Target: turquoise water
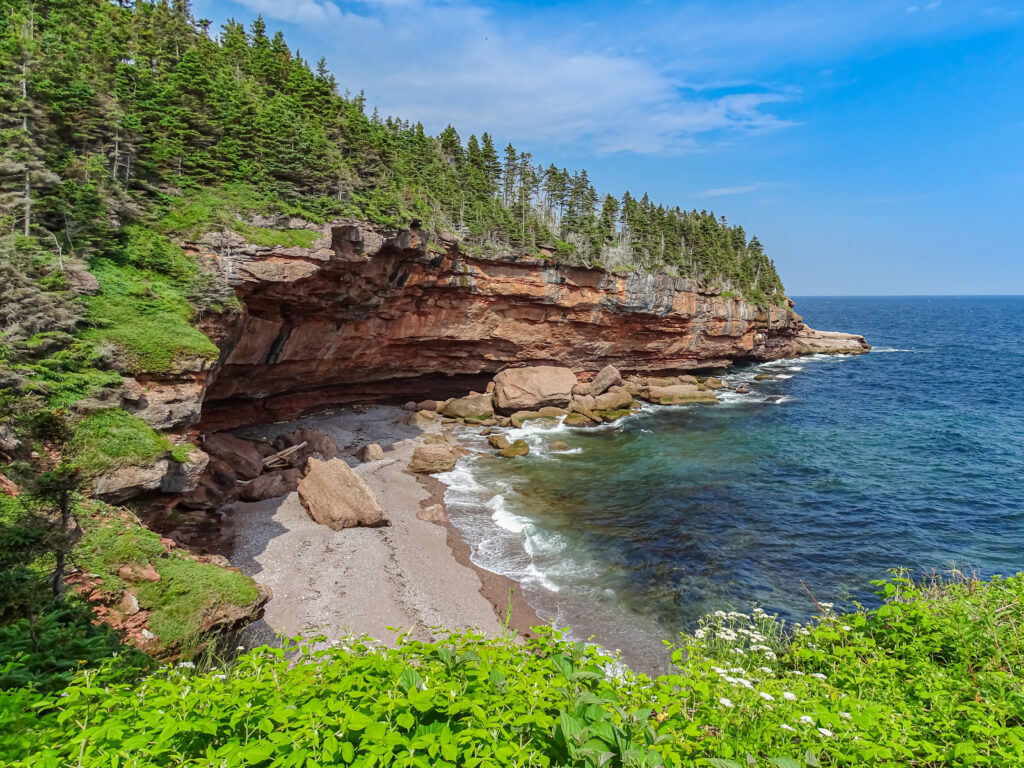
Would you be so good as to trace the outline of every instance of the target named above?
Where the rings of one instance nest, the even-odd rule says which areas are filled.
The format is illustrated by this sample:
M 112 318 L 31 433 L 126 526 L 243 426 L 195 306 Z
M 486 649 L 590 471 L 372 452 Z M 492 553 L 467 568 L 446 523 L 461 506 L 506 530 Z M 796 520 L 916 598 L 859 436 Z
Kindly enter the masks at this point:
M 863 333 L 876 348 L 869 356 L 804 358 L 729 369 L 726 380 L 749 388 L 749 394 L 727 393 L 717 406 L 647 407 L 636 416 L 592 430 L 529 427 L 509 435 L 529 440 L 532 454 L 515 460 L 470 460 L 444 478 L 451 484 L 447 497 L 454 522 L 471 545 L 476 563 L 519 580 L 527 598 L 543 617 L 622 652 L 637 666 L 656 667 L 664 660 L 663 643 L 713 609 L 757 605 L 798 620 L 813 608 L 807 589 L 821 601 L 872 600 L 871 581 L 900 565 L 922 572 L 956 566 L 986 574 L 1024 571 L 1024 298 L 798 298 L 797 308 L 812 327 Z M 556 438 L 570 443 L 572 453 L 553 454 L 545 447 Z

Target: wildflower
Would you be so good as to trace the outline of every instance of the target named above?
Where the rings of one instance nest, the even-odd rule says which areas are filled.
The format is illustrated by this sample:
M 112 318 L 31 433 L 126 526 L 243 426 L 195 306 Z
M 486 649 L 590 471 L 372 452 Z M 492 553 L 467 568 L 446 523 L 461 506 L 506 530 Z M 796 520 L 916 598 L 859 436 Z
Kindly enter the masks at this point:
M 742 649 L 738 648 L 731 648 L 729 652 L 741 655 L 745 655 L 745 653 Z
M 771 668 L 764 666 L 758 667 L 759 671 L 761 671 L 761 672 L 769 675 L 773 674 L 773 672 Z
M 186 661 L 185 662 L 181 662 L 177 665 L 178 668 L 195 669 L 195 664 L 190 661 Z
M 824 674 L 820 673 L 812 673 L 810 676 L 817 679 L 821 681 L 825 681 L 828 679 L 827 678 Z
M 852 720 L 852 715 L 848 712 L 839 712 L 839 716 L 844 719 L 848 720 Z
M 764 692 L 759 692 L 759 696 L 763 699 L 767 701 L 773 701 L 776 699 L 770 693 Z
M 706 631 L 702 628 L 698 628 L 694 633 L 694 637 L 699 640 L 704 639 L 706 635 Z
M 215 674 L 217 675 L 212 675 L 212 679 L 224 681 L 222 680 L 226 680 L 227 675 L 223 674 Z
M 790 674 L 797 676 L 804 676 L 805 673 L 801 671 L 797 670 L 790 670 Z
M 792 732 L 796 732 L 796 729 L 789 725 L 784 723 L 783 723 L 779 725 L 780 729 Z
M 800 717 L 799 721 L 801 724 L 812 725 L 814 722 L 813 718 L 807 715 L 804 715 Z
M 244 651 L 245 649 L 245 647 L 241 645 L 240 645 L 235 649 L 238 651 Z
M 829 602 L 822 602 L 818 605 L 826 610 L 834 608 L 834 604 Z
M 736 683 L 741 686 L 748 689 L 753 690 L 753 684 L 748 680 L 744 679 L 740 678 L 742 679 L 737 679 Z
M 830 730 L 826 728 L 819 727 L 817 730 L 822 736 L 830 738 L 834 737 L 834 733 Z
M 842 625 L 842 627 L 841 627 L 843 631 L 851 631 L 852 629 L 853 628 L 849 625 Z
M 719 703 L 723 706 L 727 708 L 732 708 L 733 706 L 732 701 L 724 697 L 719 698 Z
M 797 701 L 797 696 L 791 692 L 785 690 L 782 695 L 785 700 L 790 701 Z
M 771 660 L 776 660 L 777 658 L 776 654 L 772 651 L 767 651 L 763 653 L 767 659 Z

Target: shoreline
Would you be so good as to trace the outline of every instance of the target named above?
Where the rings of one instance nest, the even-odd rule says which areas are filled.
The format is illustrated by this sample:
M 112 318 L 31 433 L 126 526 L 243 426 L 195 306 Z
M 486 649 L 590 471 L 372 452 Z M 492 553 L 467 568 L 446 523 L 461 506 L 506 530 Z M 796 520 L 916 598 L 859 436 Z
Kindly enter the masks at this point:
M 274 592 L 263 618 L 243 631 L 243 642 L 252 645 L 274 641 L 275 636 L 325 636 L 332 641 L 344 636 L 369 636 L 381 644 L 395 645 L 399 628 L 415 640 L 431 641 L 450 631 L 478 631 L 488 636 L 500 636 L 506 627 L 520 637 L 532 637 L 532 627 L 544 623 L 527 603 L 516 581 L 473 564 L 470 547 L 450 522 L 436 523 L 418 517 L 420 510 L 444 502 L 445 484 L 435 478 L 414 474 L 407 469 L 413 451 L 429 434 L 440 434 L 439 424 L 422 431 L 405 423 L 410 412 L 391 406 L 374 407 L 322 413 L 259 428 L 266 435 L 303 427 L 321 428 L 346 443 L 342 457 L 369 486 L 392 523 L 380 528 L 355 527 L 336 531 L 312 521 L 295 492 L 263 501 L 235 503 L 224 509 L 224 528 L 230 563 Z M 383 459 L 359 463 L 350 455 L 363 445 L 376 442 L 385 449 Z M 512 611 L 508 617 L 510 589 Z
M 436 523 L 446 528 L 446 541 L 453 556 L 459 564 L 476 572 L 481 582 L 480 593 L 491 605 L 500 623 L 512 630 L 520 637 L 529 638 L 534 636 L 533 627 L 550 624 L 541 618 L 525 598 L 520 584 L 508 576 L 483 568 L 472 561 L 472 548 L 463 538 L 456 526 L 447 518 L 447 508 L 443 499 L 448 486 L 430 475 L 417 478 L 431 495 L 429 500 L 422 503 L 424 507 L 438 503 L 445 508 L 446 518 L 445 523 Z

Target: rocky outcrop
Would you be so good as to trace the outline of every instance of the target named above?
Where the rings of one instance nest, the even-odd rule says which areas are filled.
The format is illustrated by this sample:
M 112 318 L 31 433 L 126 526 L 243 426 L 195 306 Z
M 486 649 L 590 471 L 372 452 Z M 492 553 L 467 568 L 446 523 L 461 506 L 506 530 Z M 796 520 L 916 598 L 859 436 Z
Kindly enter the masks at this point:
M 300 500 L 312 519 L 335 530 L 359 526 L 378 527 L 390 524 L 375 496 L 360 476 L 353 471 L 345 462 L 335 458 L 325 462 L 311 457 L 306 475 L 297 486 Z
M 431 243 L 420 229 L 383 233 L 356 222 L 338 222 L 325 228 L 313 249 L 247 246 L 236 234 L 211 235 L 191 250 L 219 266 L 234 286 L 245 310 L 216 340 L 222 349 L 221 364 L 206 380 L 201 429 L 211 431 L 283 419 L 323 406 L 363 402 L 445 399 L 482 386 L 498 370 L 524 366 L 557 365 L 578 373 L 612 365 L 624 371 L 648 373 L 711 369 L 742 359 L 763 360 L 827 351 L 862 352 L 869 349 L 862 337 L 812 331 L 788 307 L 759 308 L 689 280 L 664 274 L 617 274 L 583 266 L 559 266 L 540 259 L 511 256 L 491 259 L 465 255 L 453 242 Z M 499 410 L 537 406 L 502 405 L 499 387 L 494 388 Z

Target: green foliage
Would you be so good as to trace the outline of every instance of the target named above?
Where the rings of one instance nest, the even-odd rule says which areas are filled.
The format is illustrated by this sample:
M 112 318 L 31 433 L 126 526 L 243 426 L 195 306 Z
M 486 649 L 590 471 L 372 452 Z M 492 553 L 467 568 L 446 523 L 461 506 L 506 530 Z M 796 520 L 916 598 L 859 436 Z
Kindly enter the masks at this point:
M 1024 661 L 1024 575 L 984 583 L 970 580 L 914 585 L 899 575 L 881 586 L 887 597 L 881 609 L 838 616 L 824 603 L 819 619 L 791 633 L 763 611 L 711 615 L 676 654 L 677 671 L 653 680 L 630 673 L 596 647 L 567 642 L 546 628 L 525 642 L 456 634 L 434 644 L 403 640 L 396 649 L 383 649 L 362 639 L 252 651 L 220 669 L 199 670 L 189 663 L 166 667 L 140 680 L 125 680 L 120 660 L 108 660 L 97 670 L 81 671 L 60 695 L 12 690 L 0 693 L 0 758 L 12 766 L 107 765 L 218 765 L 487 766 L 716 766 L 720 768 L 848 766 L 1018 766 L 1024 758 L 1020 670 Z
M 220 351 L 204 334 L 190 324 L 195 312 L 183 291 L 182 285 L 169 277 L 155 272 L 102 260 L 94 263 L 92 269 L 100 284 L 100 294 L 87 298 L 88 318 L 93 326 L 82 333 L 83 338 L 99 343 L 113 344 L 125 358 L 126 367 L 133 371 L 166 372 L 174 370 L 176 365 L 196 360 L 213 362 Z
M 319 235 L 318 231 L 303 229 L 281 230 L 257 227 L 249 225 L 239 224 L 234 228 L 246 238 L 247 242 L 257 245 L 266 246 L 295 247 L 310 248 Z
M 201 623 L 208 611 L 219 606 L 246 606 L 257 600 L 258 592 L 251 579 L 238 572 L 209 563 L 202 563 L 175 549 L 165 550 L 158 534 L 145 527 L 130 513 L 91 500 L 80 507 L 78 517 L 83 535 L 74 552 L 76 563 L 87 572 L 97 574 L 102 580 L 100 590 L 116 597 L 127 586 L 117 572 L 124 565 L 153 566 L 161 578 L 154 582 L 143 580 L 135 585 L 137 599 L 141 610 L 150 611 L 149 628 L 157 635 L 162 646 L 168 647 L 188 641 L 198 646 L 210 638 L 200 638 Z M 195 647 L 182 649 L 194 653 Z
M 95 623 L 95 616 L 87 605 L 78 598 L 46 605 L 42 611 L 0 626 L 0 690 L 33 686 L 40 691 L 55 690 L 64 687 L 79 669 L 98 666 L 103 660 L 124 651 L 116 634 L 108 625 Z M 129 652 L 128 663 L 137 665 L 142 659 Z
M 169 453 L 173 447 L 168 439 L 156 432 L 141 419 L 117 408 L 90 413 L 78 422 L 69 446 L 70 458 L 86 475 L 94 476 L 118 467 L 138 465 L 144 466 Z

